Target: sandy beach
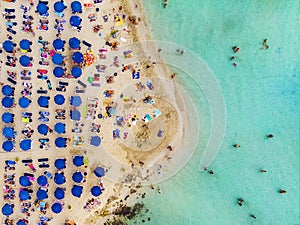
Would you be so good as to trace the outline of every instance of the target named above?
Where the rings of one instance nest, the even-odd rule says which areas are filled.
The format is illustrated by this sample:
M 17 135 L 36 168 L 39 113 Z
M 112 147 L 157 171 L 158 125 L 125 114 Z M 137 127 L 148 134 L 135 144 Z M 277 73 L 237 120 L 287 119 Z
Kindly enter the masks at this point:
M 82 12 L 72 13 L 70 2 L 64 1 L 66 7 L 61 14 L 54 11 L 53 6 L 54 2 L 49 2 L 47 12 L 41 16 L 37 11 L 38 1 L 31 5 L 25 0 L 21 4 L 2 1 L 1 8 L 3 15 L 1 22 L 1 43 L 9 39 L 16 44 L 11 53 L 2 48 L 1 61 L 1 85 L 13 86 L 15 90 L 13 96 L 16 105 L 1 109 L 1 113 L 8 112 L 14 114 L 14 123 L 1 124 L 1 131 L 6 127 L 12 127 L 15 132 L 13 139 L 14 149 L 7 152 L 1 151 L 1 166 L 5 165 L 7 160 L 12 160 L 15 164 L 6 172 L 10 177 L 13 171 L 15 181 L 11 187 L 16 196 L 4 201 L 8 204 L 14 204 L 13 213 L 7 217 L 16 223 L 21 217 L 29 221 L 24 224 L 36 224 L 43 215 L 50 221 L 42 224 L 64 224 L 67 219 L 78 224 L 103 224 L 108 218 L 112 218 L 111 213 L 120 206 L 120 200 L 126 198 L 123 203 L 128 199 L 128 194 L 140 196 L 140 192 L 135 193 L 143 185 L 149 186 L 164 179 L 176 172 L 176 163 L 180 162 L 182 154 L 178 149 L 185 136 L 183 130 L 189 130 L 190 121 L 185 109 L 184 98 L 171 77 L 171 72 L 162 64 L 152 60 L 159 58 L 159 52 L 154 44 L 145 42 L 151 38 L 143 12 L 141 3 L 137 1 L 100 1 L 87 7 L 81 0 Z M 48 197 L 45 201 L 47 208 L 44 215 L 34 203 L 35 194 L 40 187 L 34 180 L 48 171 L 53 175 L 58 171 L 54 164 L 57 158 L 66 159 L 66 168 L 62 170 L 66 179 L 65 184 L 57 185 L 49 176 Z M 32 190 L 32 199 L 20 202 L 18 194 L 21 189 L 18 179 L 24 172 L 33 173 Z M 70 193 L 73 186 L 72 176 L 77 170 L 84 175 L 84 181 L 79 183 L 84 189 L 79 199 Z M 78 168 L 71 163 L 74 155 L 80 155 L 86 158 L 85 165 Z M 53 194 L 57 187 L 66 189 L 64 200 L 58 201 Z M 73 49 L 67 44 L 73 36 L 81 41 L 81 49 Z M 19 144 L 23 139 L 32 140 L 29 151 L 21 151 Z M 69 20 L 74 14 L 83 19 L 80 26 L 71 26 Z M 104 167 L 106 174 L 101 179 L 95 176 L 94 169 L 98 166 Z M 30 52 L 19 48 L 19 44 L 22 39 L 30 40 Z M 98 197 L 91 196 L 91 187 L 100 185 L 103 193 Z M 30 66 L 21 66 L 17 60 L 23 55 L 30 57 Z M 28 98 L 31 102 L 27 109 L 20 107 L 18 101 L 22 97 Z M 73 55 L 76 51 L 84 54 L 84 62 L 75 63 Z M 51 43 L 57 39 L 65 41 L 63 49 L 55 49 Z M 59 134 L 54 128 L 58 122 L 65 124 L 65 132 Z M 62 212 L 55 214 L 51 206 L 57 202 L 62 205 Z M 57 66 L 63 68 L 63 76 L 58 78 L 52 74 Z M 39 105 L 40 96 L 50 97 L 46 107 Z M 22 203 L 30 203 L 30 216 L 22 211 Z M 73 74 L 73 67 L 79 67 L 82 71 L 82 75 L 76 79 Z M 17 58 L 15 66 L 6 64 L 7 56 Z M 79 105 L 72 104 L 71 96 L 79 96 L 82 101 Z M 41 158 L 47 158 L 48 168 L 39 168 Z M 63 55 L 63 61 L 55 65 L 53 55 Z M 75 120 L 70 118 L 73 111 L 81 112 L 81 118 Z M 39 130 L 39 124 L 46 124 L 49 130 L 42 134 Z M 57 95 L 64 95 L 64 101 L 61 105 L 55 103 Z M 67 142 L 64 146 L 58 146 L 55 141 L 60 138 Z M 17 35 L 7 31 L 6 27 L 15 30 Z M 12 77 L 16 84 L 9 82 L 6 77 Z M 92 144 L 92 137 L 102 143 Z M 0 181 L 3 185 L 6 178 L 2 174 Z M 47 116 L 41 116 L 41 112 L 48 112 Z M 41 88 L 45 92 L 41 94 L 37 93 Z M 21 160 L 33 160 L 28 164 Z M 3 135 L 1 139 L 3 144 L 6 139 Z M 9 13 L 4 9 L 15 9 Z M 33 130 L 33 134 L 28 134 L 28 130 Z M 24 77 L 22 73 L 31 73 Z M 29 167 L 30 163 L 36 170 Z M 84 207 L 89 200 L 88 207 Z M 192 154 L 192 148 L 188 154 Z M 83 84 L 78 83 L 79 79 Z

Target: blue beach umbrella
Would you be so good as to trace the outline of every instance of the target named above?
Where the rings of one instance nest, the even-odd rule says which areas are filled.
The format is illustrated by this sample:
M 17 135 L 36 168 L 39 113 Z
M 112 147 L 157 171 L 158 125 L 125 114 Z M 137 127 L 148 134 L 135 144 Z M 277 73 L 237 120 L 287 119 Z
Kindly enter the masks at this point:
M 64 69 L 61 67 L 55 67 L 53 71 L 54 76 L 58 78 L 61 78 L 64 74 Z
M 78 107 L 81 105 L 82 101 L 80 97 L 81 96 L 71 96 L 70 100 L 70 104 L 73 106 Z
M 90 145 L 98 147 L 96 146 L 99 146 L 101 143 L 101 138 L 98 136 L 92 136 L 90 141 Z
M 58 122 L 60 123 L 56 123 L 54 129 L 56 133 L 60 134 L 65 133 L 65 124 L 63 123 Z
M 91 191 L 92 195 L 96 197 L 97 197 L 98 195 L 99 197 L 102 192 L 101 188 L 98 186 L 93 186 L 91 189 Z
M 82 11 L 82 6 L 80 2 L 78 1 L 73 1 L 71 4 L 71 8 L 73 13 L 78 13 Z
M 59 158 L 57 159 L 56 159 L 54 164 L 57 169 L 60 170 L 66 168 L 66 163 L 64 159 L 60 158 Z
M 39 124 L 38 127 L 38 132 L 43 135 L 47 135 L 49 129 L 47 125 L 45 124 Z
M 62 210 L 62 205 L 59 203 L 54 203 L 51 208 L 53 212 L 57 214 L 61 212 Z
M 98 177 L 103 177 L 105 175 L 105 171 L 104 168 L 99 166 L 100 167 L 98 167 L 94 170 L 94 174 Z
M 46 107 L 47 108 L 49 104 L 49 97 L 45 96 L 40 96 L 38 99 L 38 103 L 40 107 Z
M 13 98 L 9 97 L 4 97 L 2 100 L 2 106 L 5 108 L 10 108 L 13 104 Z
M 81 116 L 80 112 L 77 110 L 71 110 L 70 113 L 70 117 L 72 120 L 79 121 Z
M 20 41 L 20 48 L 24 50 L 26 50 L 30 49 L 30 41 L 26 39 L 24 39 Z
M 26 223 L 19 219 L 19 221 L 15 224 L 18 225 L 26 225 Z
M 57 137 L 59 138 L 56 138 L 55 143 L 56 147 L 58 148 L 62 148 L 66 147 L 66 138 L 61 137 Z
M 82 166 L 83 164 L 84 166 L 84 157 L 82 156 L 74 156 L 73 159 L 73 164 L 78 167 Z
M 25 67 L 29 66 L 30 62 L 30 57 L 26 56 L 27 55 L 22 55 L 19 59 L 20 64 Z
M 13 91 L 12 87 L 8 85 L 4 85 L 2 88 L 2 92 L 5 96 L 9 96 L 12 95 Z
M 55 192 L 54 193 L 55 198 L 59 199 L 60 200 L 64 198 L 65 194 L 64 190 L 61 188 L 56 188 Z
M 22 176 L 19 178 L 19 182 L 21 186 L 25 187 L 30 186 L 30 179 L 29 181 L 28 177 L 24 176 Z
M 40 186 L 44 186 L 48 184 L 48 181 L 46 176 L 42 175 L 37 178 L 37 182 Z
M 6 112 L 2 114 L 2 121 L 5 123 L 9 123 L 13 122 L 13 114 Z
M 19 192 L 19 196 L 20 200 L 28 200 L 30 197 L 29 192 L 25 189 L 24 189 Z
M 21 108 L 27 108 L 30 104 L 30 100 L 29 99 L 25 97 L 21 97 L 19 100 L 19 104 Z
M 64 104 L 65 100 L 65 97 L 61 94 L 57 94 L 54 98 L 54 102 L 58 105 L 60 105 Z
M 13 212 L 13 208 L 10 204 L 6 203 L 5 204 L 2 208 L 2 214 L 6 216 L 8 216 L 12 214 Z
M 52 62 L 57 65 L 61 64 L 63 60 L 63 58 L 61 54 L 56 53 L 56 55 L 55 53 L 52 57 Z
M 76 78 L 80 77 L 82 74 L 82 69 L 80 67 L 76 66 L 74 66 L 71 71 L 71 74 Z
M 49 8 L 46 4 L 39 2 L 39 4 L 37 6 L 37 10 L 40 15 L 42 15 L 46 14 Z
M 32 141 L 29 139 L 23 139 L 25 140 L 21 140 L 20 145 L 21 150 L 27 151 L 27 150 L 31 149 L 31 147 Z
M 75 63 L 79 63 L 83 62 L 83 54 L 80 52 L 75 52 L 74 54 L 73 52 L 72 59 Z
M 60 39 L 55 39 L 53 42 L 53 46 L 56 50 L 60 50 L 64 48 L 64 41 Z
M 3 132 L 4 137 L 7 138 L 12 138 L 14 134 L 14 129 L 11 127 L 4 127 Z
M 75 49 L 79 48 L 80 44 L 80 40 L 78 38 L 74 37 L 69 39 L 69 44 L 70 48 Z
M 60 173 L 55 173 L 54 180 L 55 183 L 59 185 L 64 184 L 66 181 L 64 175 Z
M 7 52 L 12 52 L 14 48 L 14 43 L 12 41 L 8 40 L 4 41 L 2 45 L 3 49 Z
M 3 141 L 2 148 L 3 150 L 7 152 L 10 152 L 14 147 L 14 145 L 12 141 L 5 141 L 4 143 Z
M 59 13 L 63 12 L 65 8 L 65 4 L 63 2 L 59 1 L 57 2 L 55 2 L 54 5 L 54 10 Z
M 83 180 L 83 176 L 81 172 L 77 171 L 78 172 L 73 173 L 72 177 L 73 181 L 79 183 Z
M 79 198 L 81 196 L 83 187 L 82 186 L 74 185 L 71 190 L 71 191 L 73 195 L 74 196 Z
M 46 191 L 42 189 L 38 189 L 37 193 L 36 194 L 37 199 L 39 200 L 43 200 L 48 198 L 48 195 Z
M 77 27 L 80 26 L 82 19 L 80 17 L 76 16 L 71 16 L 70 18 L 70 22 L 71 26 Z

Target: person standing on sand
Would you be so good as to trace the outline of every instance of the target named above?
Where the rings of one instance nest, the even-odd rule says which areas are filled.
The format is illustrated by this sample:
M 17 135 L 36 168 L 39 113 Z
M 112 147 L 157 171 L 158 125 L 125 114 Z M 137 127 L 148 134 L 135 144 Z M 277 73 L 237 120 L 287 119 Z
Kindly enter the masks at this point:
M 173 79 L 176 78 L 177 74 L 178 73 L 175 73 L 171 75 L 172 80 Z

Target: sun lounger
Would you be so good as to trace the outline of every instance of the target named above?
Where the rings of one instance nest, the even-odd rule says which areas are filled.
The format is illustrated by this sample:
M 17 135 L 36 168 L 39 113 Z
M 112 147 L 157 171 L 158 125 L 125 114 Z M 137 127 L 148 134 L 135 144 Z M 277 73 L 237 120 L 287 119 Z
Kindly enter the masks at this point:
M 31 77 L 29 76 L 21 76 L 21 80 L 31 80 Z
M 89 43 L 84 40 L 81 42 L 88 47 L 90 47 L 88 48 L 92 47 L 92 44 Z
M 49 79 L 45 82 L 47 82 L 48 89 L 51 90 L 52 90 L 52 86 L 50 80 Z
M 57 86 L 56 91 L 61 92 L 65 92 L 66 90 L 66 88 L 64 87 L 58 87 Z
M 13 84 L 16 85 L 17 83 L 18 82 L 12 79 L 13 78 L 8 77 L 7 80 Z
M 88 86 L 80 80 L 78 80 L 78 84 L 79 84 L 84 88 L 86 88 Z
M 11 33 L 15 35 L 17 32 L 9 27 L 8 26 L 6 30 Z
M 50 172 L 46 171 L 45 170 L 44 175 L 45 175 L 50 179 L 52 179 L 52 174 Z
M 40 94 L 47 94 L 49 92 L 47 90 L 43 90 L 41 87 L 38 91 L 37 89 L 37 93 Z
M 85 93 L 85 90 L 82 90 L 76 89 L 75 93 L 80 94 L 81 93 Z
M 50 160 L 47 158 L 41 158 L 37 160 L 39 161 L 37 162 L 46 162 Z
M 29 160 L 22 160 L 22 163 L 28 164 L 26 163 L 32 163 L 32 159 L 27 159 Z
M 15 11 L 15 9 L 11 8 L 13 9 L 9 8 L 5 8 L 5 12 L 10 13 L 16 12 Z
M 40 122 L 48 122 L 49 120 L 49 118 L 41 117 L 37 120 Z
M 70 84 L 67 82 L 59 81 L 59 85 L 68 86 Z
M 4 19 L 15 19 L 17 17 L 14 15 L 9 15 L 4 17 L 6 18 Z
M 13 160 L 7 160 L 4 162 L 8 165 L 15 165 L 17 163 Z
M 43 1 L 39 0 L 39 3 L 44 3 L 42 4 L 48 5 L 48 1 Z
M 48 164 L 42 163 L 44 164 L 41 164 L 40 163 L 39 168 L 49 168 L 50 167 L 49 164 Z
M 30 177 L 34 177 L 34 174 L 29 173 L 25 172 L 24 175 L 25 176 Z

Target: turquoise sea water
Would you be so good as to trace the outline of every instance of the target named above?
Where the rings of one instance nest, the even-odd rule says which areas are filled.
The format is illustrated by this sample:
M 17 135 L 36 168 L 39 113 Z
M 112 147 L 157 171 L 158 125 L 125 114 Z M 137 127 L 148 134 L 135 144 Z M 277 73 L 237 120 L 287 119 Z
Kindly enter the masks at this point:
M 144 201 L 150 212 L 144 218 L 150 215 L 151 221 L 145 224 L 179 225 L 184 224 L 259 224 L 286 225 L 299 224 L 299 149 L 300 75 L 300 33 L 299 24 L 300 10 L 299 1 L 250 1 L 170 0 L 167 8 L 163 9 L 161 1 L 151 0 L 144 0 L 145 11 L 155 39 L 173 42 L 191 50 L 203 59 L 214 73 L 224 96 L 226 107 L 226 132 L 219 154 L 210 167 L 216 173 L 212 176 L 205 172 L 199 172 L 200 155 L 198 150 L 187 165 L 176 175 L 160 185 L 163 194 L 151 190 Z M 229 59 L 233 54 L 231 47 L 235 45 L 240 46 L 236 61 L 238 67 L 233 67 Z M 179 73 L 179 78 L 177 82 L 181 82 L 184 87 L 196 92 L 195 88 L 181 77 L 185 73 Z M 267 37 L 269 50 L 261 50 L 261 43 Z M 246 200 L 242 207 L 237 205 L 237 200 L 240 196 Z M 288 190 L 284 196 L 278 193 L 279 189 Z M 274 138 L 267 140 L 266 135 L 270 133 L 274 134 Z M 242 148 L 236 149 L 231 146 L 238 142 Z M 259 169 L 266 169 L 268 173 L 261 173 Z M 254 214 L 258 219 L 251 218 L 249 214 Z M 201 114 L 201 104 L 197 109 Z M 136 223 L 141 223 L 139 219 Z

